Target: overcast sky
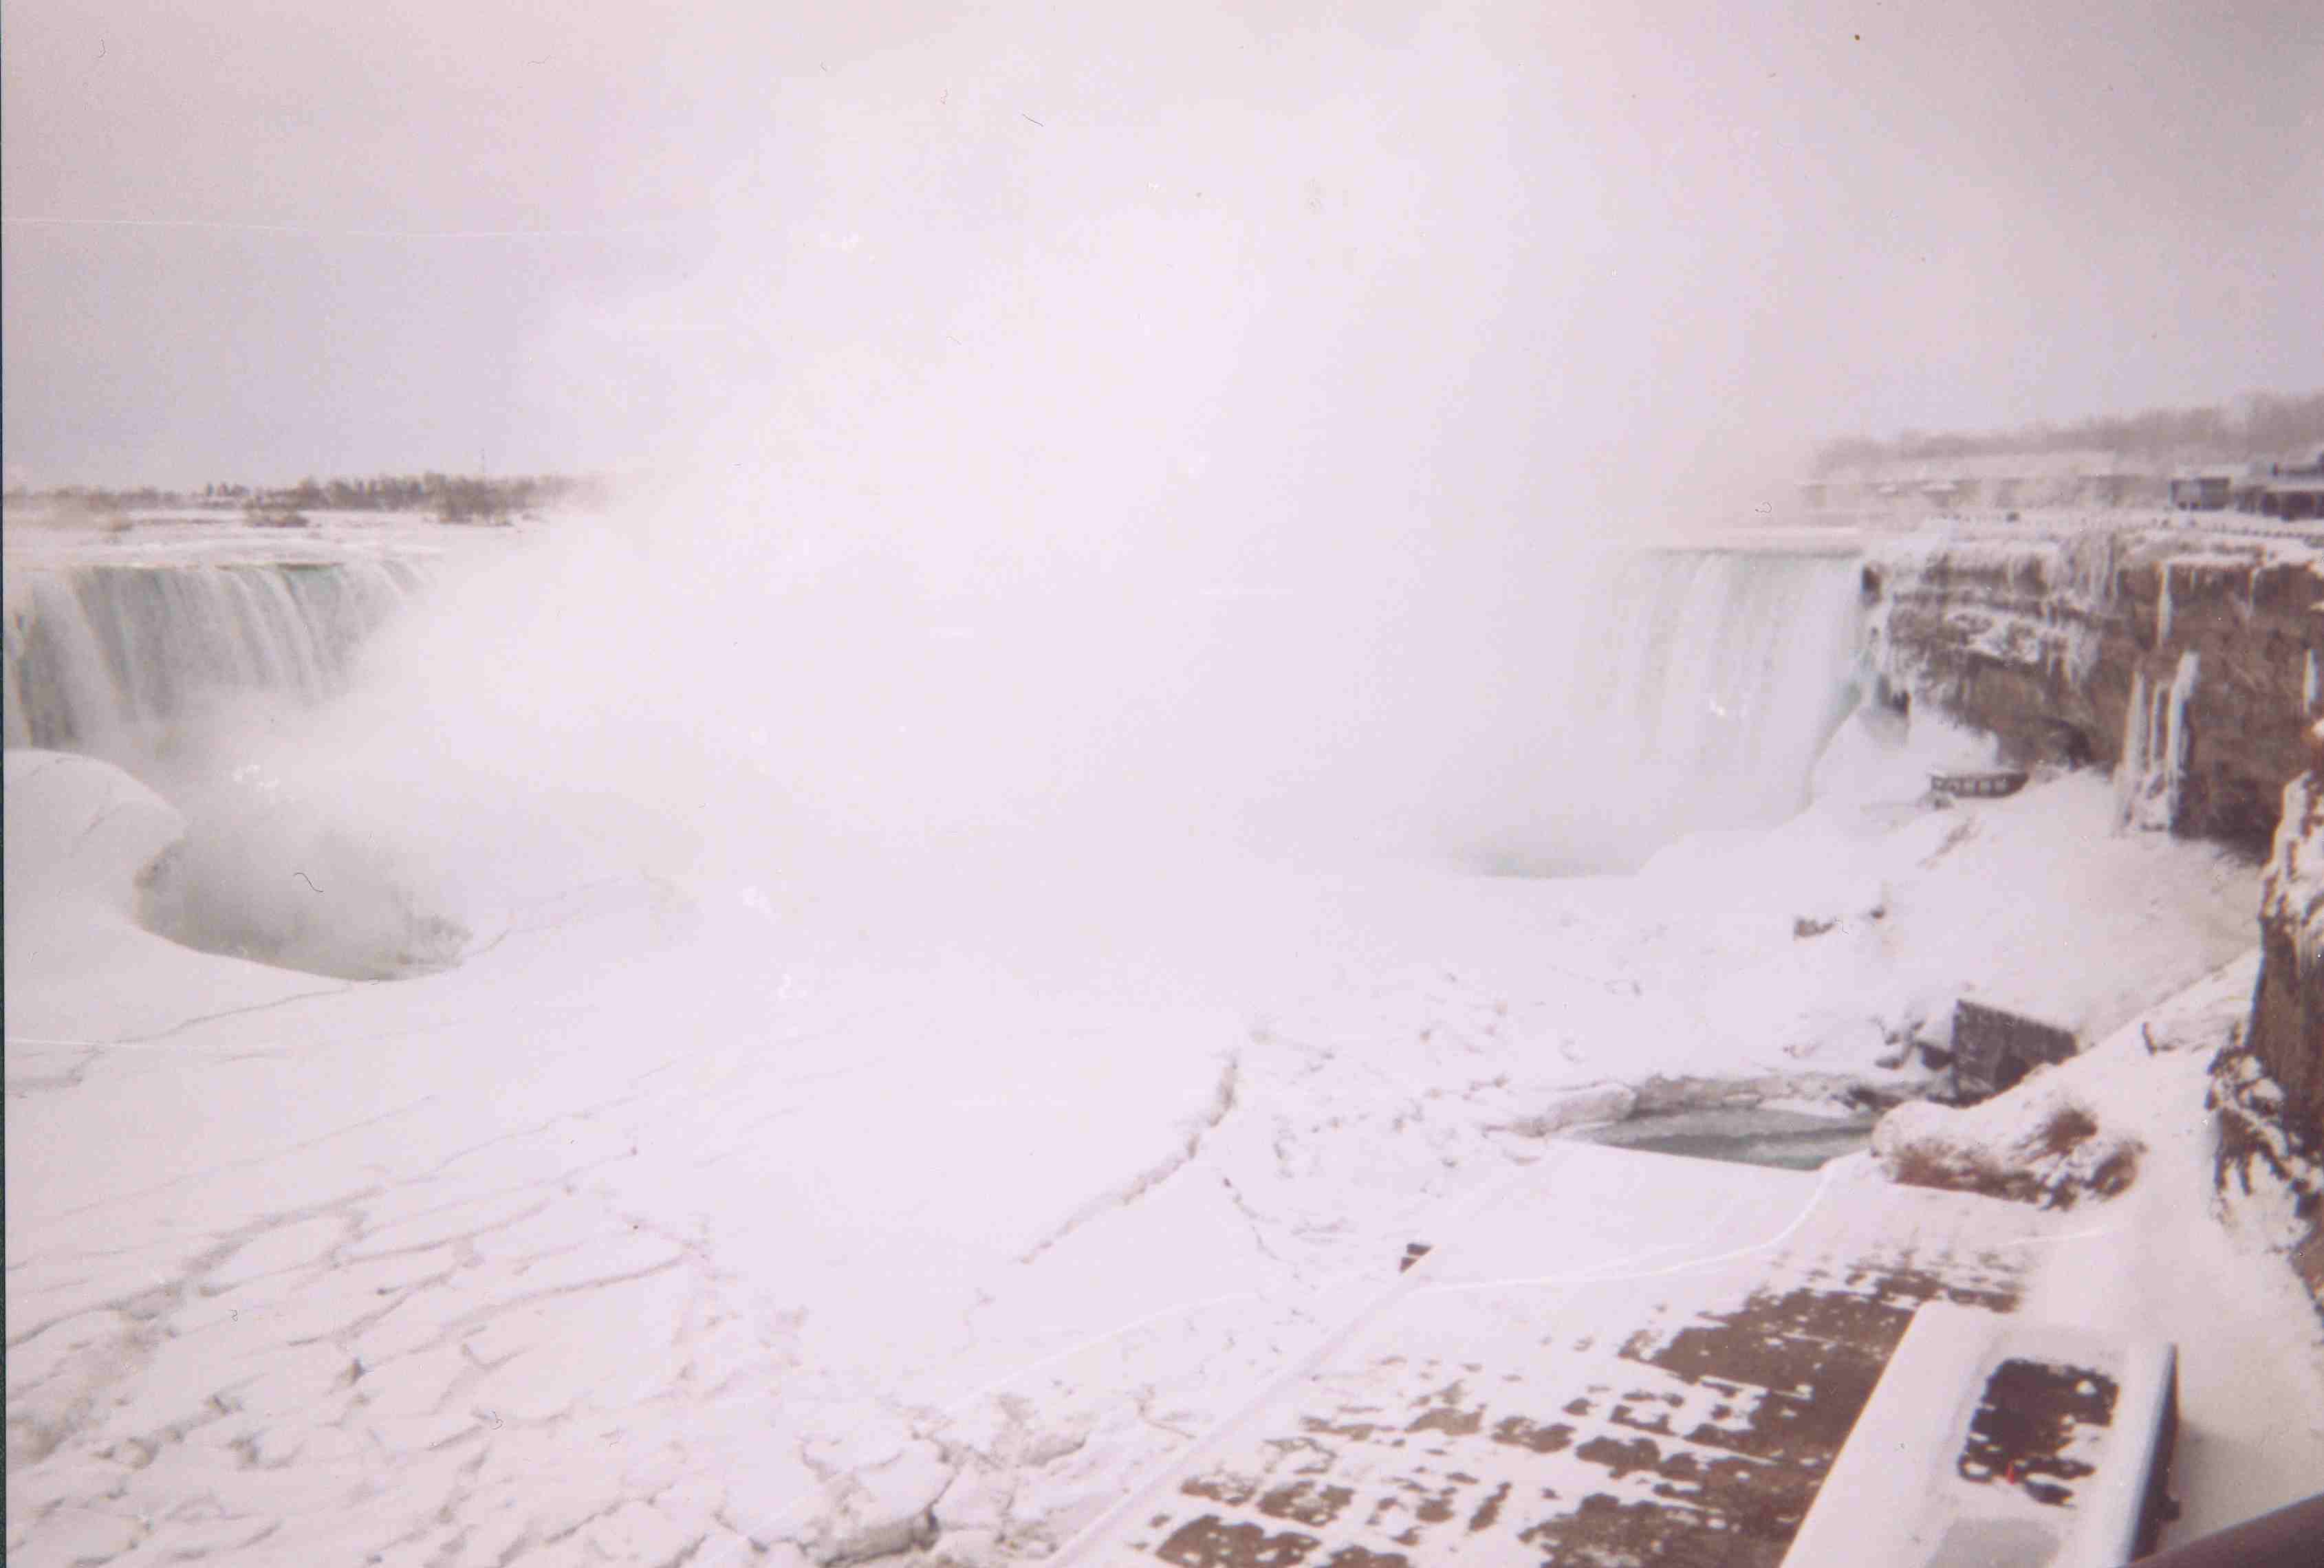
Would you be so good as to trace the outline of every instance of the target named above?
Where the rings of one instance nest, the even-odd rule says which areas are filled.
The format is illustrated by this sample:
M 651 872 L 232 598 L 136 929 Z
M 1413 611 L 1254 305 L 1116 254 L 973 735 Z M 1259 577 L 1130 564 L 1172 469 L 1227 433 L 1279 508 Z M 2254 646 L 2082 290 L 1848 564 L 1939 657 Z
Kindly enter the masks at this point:
M 954 466 L 961 484 L 1078 492 L 1131 465 L 1148 484 L 1203 482 L 1258 505 L 1330 473 L 1415 511 L 1603 503 L 1646 469 L 1678 485 L 1781 458 L 1800 438 L 2059 420 L 2324 384 L 2324 32 L 2311 0 L 2198 5 L 2148 0 L 1817 5 L 1271 3 L 1200 11 L 1185 4 L 607 5 L 563 0 L 348 5 L 9 0 L 5 8 L 5 410 L 8 475 L 32 484 L 258 480 L 427 468 L 519 472 L 820 457 L 825 486 L 885 466 Z

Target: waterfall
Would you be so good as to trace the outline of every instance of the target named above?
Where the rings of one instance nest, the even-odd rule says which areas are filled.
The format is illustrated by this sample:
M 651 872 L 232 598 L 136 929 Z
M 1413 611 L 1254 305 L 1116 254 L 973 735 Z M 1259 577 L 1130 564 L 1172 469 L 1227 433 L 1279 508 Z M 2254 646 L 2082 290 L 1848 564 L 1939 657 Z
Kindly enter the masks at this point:
M 1553 746 L 1533 759 L 1532 796 L 1545 806 L 1487 852 L 1489 862 L 1525 871 L 1623 864 L 1689 831 L 1773 824 L 1803 807 L 1816 758 L 1859 696 L 1860 564 L 1854 557 L 1759 551 L 1666 549 L 1612 557 L 1573 585 L 1572 638 L 1563 671 L 1549 676 Z
M 253 696 L 312 705 L 343 687 L 357 647 L 422 586 L 425 568 L 410 561 L 380 558 L 324 564 L 10 565 L 5 595 L 5 744 L 104 753 L 123 761 L 148 751 L 171 724 L 212 702 Z
M 2150 696 L 2144 671 L 2135 671 L 2125 713 L 2125 741 L 2114 779 L 2116 827 L 2128 826 L 2135 819 L 2150 764 Z
M 1591 645 L 1618 650 L 1616 661 L 1590 683 L 1601 715 L 1629 722 L 1630 734 L 1618 754 L 1631 761 L 1718 776 L 1725 786 L 1789 807 L 1799 803 L 1816 753 L 1844 710 L 1852 678 L 1858 612 L 1856 566 L 1842 558 L 1731 552 L 1660 552 L 1630 558 L 1618 568 L 1612 592 L 1599 600 Z
M 1578 566 L 1516 598 L 1486 672 L 1496 684 L 1469 736 L 1449 832 L 1464 857 L 1525 872 L 1634 863 L 1684 832 L 1776 823 L 1803 806 L 1816 757 L 1856 700 L 1863 612 L 1855 556 L 1707 549 L 1631 551 Z M 245 703 L 318 706 L 346 687 L 362 644 L 438 574 L 410 559 L 354 558 L 326 563 L 35 563 L 10 571 L 6 596 L 6 742 L 105 755 L 191 805 L 198 792 L 213 809 L 247 756 L 237 744 L 205 755 L 208 736 L 239 737 L 245 727 L 208 721 Z
M 2166 829 L 2174 828 L 2179 821 L 2191 743 L 2186 712 L 2200 680 L 2200 656 L 2192 649 L 2183 651 L 2169 694 L 2162 761 L 2166 768 L 2165 789 L 2166 807 L 2163 824 Z
M 2171 683 L 2149 686 L 2143 674 L 2135 675 L 2126 720 L 2126 740 L 2115 782 L 2119 823 L 2169 832 L 2179 820 L 2193 738 L 2186 713 L 2200 681 L 2200 660 L 2196 650 L 2183 650 Z
M 316 707 L 348 686 L 361 646 L 428 584 L 431 568 L 410 558 L 354 556 L 320 562 L 10 563 L 5 596 L 5 744 L 77 752 L 104 758 L 159 788 L 186 816 L 185 834 L 139 873 L 135 913 L 148 930 L 193 947 L 342 978 L 381 980 L 456 963 L 470 936 L 459 913 L 395 839 L 334 793 L 289 787 L 263 761 L 243 761 L 248 724 L 280 718 L 281 706 Z

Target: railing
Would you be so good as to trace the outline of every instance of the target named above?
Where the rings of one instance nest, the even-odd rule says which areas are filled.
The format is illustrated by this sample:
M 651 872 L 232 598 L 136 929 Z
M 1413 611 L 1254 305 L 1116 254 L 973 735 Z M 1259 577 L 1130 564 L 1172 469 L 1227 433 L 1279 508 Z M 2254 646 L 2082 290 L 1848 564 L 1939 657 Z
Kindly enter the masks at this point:
M 2324 1492 L 2224 1530 L 2136 1560 L 2141 1568 L 2311 1568 L 2324 1561 Z

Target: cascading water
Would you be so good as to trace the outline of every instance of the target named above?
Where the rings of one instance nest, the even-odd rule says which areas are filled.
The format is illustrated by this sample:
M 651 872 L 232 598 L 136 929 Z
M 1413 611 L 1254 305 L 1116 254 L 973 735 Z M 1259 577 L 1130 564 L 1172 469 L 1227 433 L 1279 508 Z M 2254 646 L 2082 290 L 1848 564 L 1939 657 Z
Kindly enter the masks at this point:
M 1487 853 L 1499 869 L 1534 872 L 1614 867 L 1634 862 L 1685 832 L 1772 824 L 1803 807 L 1816 757 L 1858 698 L 1862 610 L 1858 563 L 1852 556 L 1723 549 L 1661 549 L 1611 557 L 1578 581 L 1566 671 L 1552 684 L 1557 736 L 1554 754 L 1533 758 L 1536 798 L 1549 805 Z
M 180 940 L 341 975 L 402 973 L 455 960 L 473 921 L 413 870 L 388 834 L 342 800 L 345 780 L 275 769 L 292 726 L 272 705 L 322 706 L 349 683 L 359 648 L 438 574 L 423 559 L 355 554 L 310 563 L 32 561 L 9 572 L 6 625 L 7 743 L 88 752 L 120 763 L 170 796 L 189 817 L 188 837 L 147 879 L 146 918 Z M 1815 759 L 1855 701 L 1862 613 L 1854 557 L 1726 549 L 1665 549 L 1607 557 L 1530 595 L 1503 634 L 1494 725 L 1476 769 L 1464 857 L 1499 870 L 1537 872 L 1630 866 L 1686 832 L 1777 822 L 1803 805 Z
M 13 565 L 8 574 L 5 612 L 5 744 L 98 753 L 131 765 L 161 747 L 170 728 L 209 703 L 247 696 L 313 705 L 340 689 L 357 648 L 421 588 L 425 568 L 411 561 L 383 557 L 314 564 Z
M 1735 552 L 1656 552 L 1624 561 L 1611 594 L 1601 602 L 1594 644 L 1618 650 L 1618 658 L 1594 690 L 1602 718 L 1630 730 L 1622 754 L 1641 763 L 1715 777 L 1721 789 L 1750 803 L 1751 813 L 1797 807 L 1816 753 L 1852 700 L 1852 662 L 1858 614 L 1856 567 L 1844 558 Z
M 305 798 L 244 752 L 290 709 L 316 709 L 347 687 L 360 647 L 424 588 L 431 573 L 420 560 L 368 553 L 325 560 L 97 562 L 71 559 L 69 547 L 60 558 L 9 563 L 5 610 L 5 744 L 81 752 L 117 764 L 163 793 L 186 816 L 185 835 L 146 867 L 138 882 L 138 916 L 150 929 L 191 946 L 347 978 L 388 978 L 456 963 L 470 936 L 465 923 L 441 907 L 395 846 L 344 820 L 334 801 Z

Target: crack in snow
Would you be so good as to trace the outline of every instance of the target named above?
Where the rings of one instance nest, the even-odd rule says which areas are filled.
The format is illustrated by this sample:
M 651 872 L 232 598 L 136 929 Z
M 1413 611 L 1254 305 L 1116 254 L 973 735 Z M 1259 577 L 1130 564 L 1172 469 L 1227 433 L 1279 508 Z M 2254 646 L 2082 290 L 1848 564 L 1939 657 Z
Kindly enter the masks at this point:
M 1030 1264 L 1086 1224 L 1114 1210 L 1126 1208 L 1194 1161 L 1200 1155 L 1204 1140 L 1236 1107 L 1240 1069 L 1240 1053 L 1226 1053 L 1211 1102 L 1185 1133 L 1184 1145 L 1124 1185 L 1084 1204 L 1057 1228 L 1016 1259 L 1019 1264 Z

